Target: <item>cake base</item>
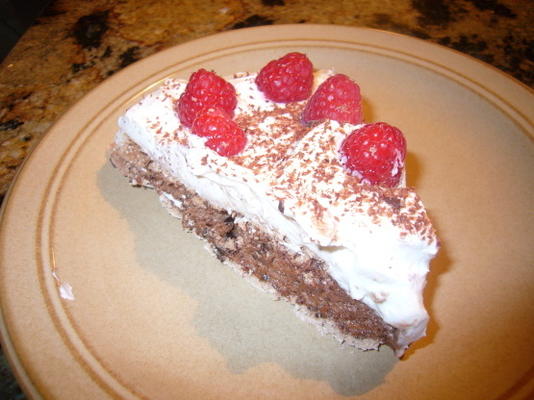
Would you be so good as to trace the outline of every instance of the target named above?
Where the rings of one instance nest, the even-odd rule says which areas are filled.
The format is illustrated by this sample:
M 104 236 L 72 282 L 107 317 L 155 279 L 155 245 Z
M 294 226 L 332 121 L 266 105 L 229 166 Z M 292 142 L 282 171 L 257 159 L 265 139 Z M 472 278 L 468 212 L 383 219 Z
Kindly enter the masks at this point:
M 364 350 L 377 349 L 381 344 L 385 344 L 396 350 L 396 329 L 386 323 L 369 307 L 363 303 L 350 297 L 328 273 L 324 262 L 316 258 L 304 250 L 299 254 L 290 250 L 279 240 L 264 232 L 261 228 L 247 221 L 238 214 L 232 214 L 211 205 L 184 185 L 169 178 L 156 162 L 152 160 L 134 142 L 126 141 L 113 147 L 110 157 L 112 164 L 134 185 L 152 188 L 159 194 L 162 203 L 172 215 L 181 218 L 184 229 L 191 231 L 207 242 L 209 248 L 220 261 L 231 266 L 258 287 L 290 302 L 300 316 L 318 326 L 323 333 L 332 335 L 341 342 Z

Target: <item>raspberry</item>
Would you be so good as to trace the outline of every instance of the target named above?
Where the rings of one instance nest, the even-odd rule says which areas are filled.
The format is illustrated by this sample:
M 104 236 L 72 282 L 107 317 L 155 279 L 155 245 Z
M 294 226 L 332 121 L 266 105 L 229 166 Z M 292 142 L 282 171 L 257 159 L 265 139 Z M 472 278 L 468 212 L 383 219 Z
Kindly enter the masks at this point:
M 337 74 L 330 77 L 319 86 L 307 103 L 303 115 L 303 122 L 307 123 L 326 119 L 335 120 L 341 123 L 346 122 L 354 124 L 358 124 L 362 122 L 362 115 L 360 89 L 358 85 L 345 75 L 341 74 Z
M 398 185 L 404 166 L 404 161 L 406 153 L 406 140 L 400 130 L 383 122 L 380 122 L 366 125 L 352 132 L 343 142 L 340 149 L 342 162 L 347 169 L 354 175 L 359 177 L 363 182 L 388 187 L 393 187 Z
M 237 98 L 235 89 L 232 84 L 226 81 L 214 73 L 204 69 L 200 69 L 192 74 L 184 92 L 180 97 L 175 107 L 182 124 L 190 128 L 197 115 L 206 107 L 220 107 L 232 117 L 237 103 Z
M 293 52 L 287 54 L 279 59 L 271 61 L 261 69 L 255 80 L 257 86 L 264 94 L 266 98 L 275 102 L 285 103 L 303 100 L 307 99 L 311 94 L 313 83 L 313 66 L 310 60 L 302 53 Z
M 192 132 L 199 136 L 208 138 L 205 144 L 209 148 L 215 151 L 222 156 L 232 156 L 242 151 L 246 144 L 246 136 L 243 130 L 230 117 L 222 108 L 205 108 L 198 116 L 193 123 L 192 128 Z

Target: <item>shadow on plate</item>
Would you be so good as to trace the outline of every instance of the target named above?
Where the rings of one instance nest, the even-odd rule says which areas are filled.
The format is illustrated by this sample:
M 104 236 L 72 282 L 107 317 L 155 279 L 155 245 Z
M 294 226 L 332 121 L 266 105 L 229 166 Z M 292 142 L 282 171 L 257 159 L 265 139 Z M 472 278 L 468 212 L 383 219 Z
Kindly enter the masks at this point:
M 127 220 L 136 240 L 136 250 L 139 266 L 191 297 L 198 303 L 194 324 L 199 336 L 207 338 L 215 349 L 224 356 L 228 368 L 232 373 L 239 374 L 265 363 L 275 363 L 297 380 L 311 380 L 327 382 L 334 391 L 343 396 L 352 396 L 365 393 L 380 385 L 398 361 L 391 350 L 385 346 L 379 351 L 362 352 L 341 345 L 331 337 L 322 336 L 316 328 L 296 317 L 291 306 L 284 301 L 275 301 L 274 297 L 255 288 L 228 267 L 220 263 L 203 248 L 203 242 L 189 233 L 183 232 L 180 221 L 167 214 L 152 191 L 130 187 L 125 179 L 107 163 L 98 173 L 98 184 L 103 196 Z M 168 252 L 169 246 L 183 247 L 186 252 L 196 252 L 191 263 L 174 257 L 164 264 L 156 263 L 150 255 L 156 252 Z M 152 218 L 150 222 L 159 229 L 147 229 L 147 218 Z M 162 237 L 161 231 L 169 233 Z M 134 214 L 129 210 L 138 210 Z

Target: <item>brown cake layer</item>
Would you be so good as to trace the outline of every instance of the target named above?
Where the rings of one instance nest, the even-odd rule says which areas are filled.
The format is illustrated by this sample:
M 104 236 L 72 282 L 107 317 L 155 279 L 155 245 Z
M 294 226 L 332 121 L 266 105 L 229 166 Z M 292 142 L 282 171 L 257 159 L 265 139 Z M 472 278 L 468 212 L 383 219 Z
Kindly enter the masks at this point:
M 163 203 L 173 214 L 181 217 L 183 226 L 208 242 L 219 260 L 236 266 L 244 275 L 257 278 L 263 288 L 271 288 L 280 296 L 294 304 L 324 330 L 335 335 L 338 339 L 363 349 L 373 349 L 384 343 L 395 349 L 396 329 L 387 324 L 367 305 L 350 297 L 328 273 L 325 263 L 304 251 L 298 254 L 289 250 L 275 238 L 265 233 L 259 227 L 247 222 L 235 222 L 240 221 L 238 213 L 231 215 L 224 211 L 209 204 L 194 192 L 178 182 L 169 179 L 157 164 L 152 160 L 132 141 L 114 147 L 110 158 L 113 165 L 134 184 L 154 188 L 160 195 L 164 193 L 170 194 L 177 202 L 165 201 L 166 197 L 161 196 Z

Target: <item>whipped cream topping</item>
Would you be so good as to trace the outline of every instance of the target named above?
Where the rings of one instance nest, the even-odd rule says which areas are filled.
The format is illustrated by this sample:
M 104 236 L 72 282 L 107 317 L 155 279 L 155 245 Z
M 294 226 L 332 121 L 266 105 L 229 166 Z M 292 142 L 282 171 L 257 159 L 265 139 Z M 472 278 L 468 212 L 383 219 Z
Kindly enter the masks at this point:
M 119 120 L 120 131 L 116 141 L 122 141 L 126 135 L 163 166 L 167 172 L 214 205 L 228 211 L 242 214 L 244 218 L 281 239 L 294 252 L 307 251 L 325 261 L 331 275 L 350 296 L 367 304 L 387 323 L 398 329 L 397 355 L 401 355 L 408 345 L 425 334 L 428 318 L 422 299 L 429 262 L 438 251 L 438 241 L 420 198 L 409 188 L 384 188 L 367 185 L 345 171 L 338 152 L 342 142 L 357 126 L 327 120 L 310 128 L 302 125 L 299 117 L 306 101 L 279 105 L 266 99 L 254 83 L 255 74 L 239 74 L 230 79 L 239 96 L 234 118 L 247 132 L 247 145 L 241 153 L 229 158 L 220 156 L 204 145 L 205 139 L 192 134 L 188 128 L 182 126 L 174 110 L 174 103 L 185 89 L 186 81 L 170 79 L 129 109 Z M 316 72 L 316 86 L 330 75 L 331 71 Z

